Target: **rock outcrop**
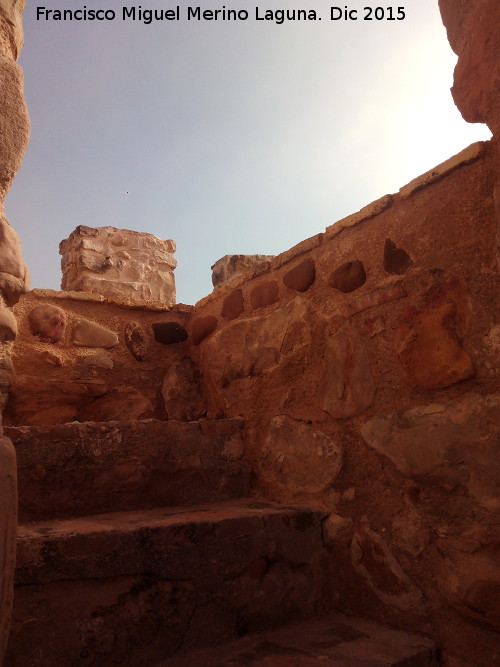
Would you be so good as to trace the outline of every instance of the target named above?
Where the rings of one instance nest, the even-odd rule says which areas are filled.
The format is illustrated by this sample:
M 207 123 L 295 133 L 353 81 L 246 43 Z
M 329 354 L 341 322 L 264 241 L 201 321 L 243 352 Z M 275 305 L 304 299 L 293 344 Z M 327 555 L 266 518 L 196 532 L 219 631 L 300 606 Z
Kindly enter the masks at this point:
M 9 369 L 12 341 L 16 333 L 11 315 L 5 308 L 15 303 L 28 286 L 29 275 L 21 254 L 19 239 L 4 214 L 4 199 L 21 164 L 29 136 L 30 125 L 23 92 L 23 73 L 16 61 L 23 43 L 22 14 L 26 0 L 0 0 L 0 319 L 3 324 L 3 335 L 0 344 L 1 373 L 0 408 L 4 406 L 12 375 Z M 0 423 L 0 665 L 3 660 L 9 629 L 12 606 L 12 591 L 16 546 L 17 503 L 15 453 L 9 440 L 1 436 L 2 428 Z

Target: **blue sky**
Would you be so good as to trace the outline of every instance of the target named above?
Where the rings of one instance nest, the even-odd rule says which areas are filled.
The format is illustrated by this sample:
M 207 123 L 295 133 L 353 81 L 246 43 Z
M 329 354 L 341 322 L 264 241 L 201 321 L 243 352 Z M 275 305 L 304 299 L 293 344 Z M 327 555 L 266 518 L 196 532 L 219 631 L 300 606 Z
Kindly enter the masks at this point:
M 187 22 L 187 2 L 180 3 L 181 21 L 145 23 L 121 20 L 122 3 L 115 0 L 29 0 L 24 18 L 25 44 L 20 60 L 25 74 L 25 89 L 32 125 L 31 139 L 23 165 L 5 202 L 8 218 L 19 234 L 34 287 L 60 288 L 59 243 L 78 225 L 113 226 L 147 232 L 177 241 L 177 301 L 192 304 L 212 291 L 210 266 L 225 254 L 254 253 L 277 254 L 385 194 L 397 191 L 402 185 L 477 140 L 490 138 L 486 127 L 464 123 L 449 93 L 456 58 L 449 47 L 435 0 L 406 1 L 404 21 L 362 21 L 367 0 L 349 3 L 349 9 L 358 9 L 358 21 L 330 21 L 330 3 L 229 0 L 224 7 L 249 10 L 248 21 Z M 114 8 L 117 19 L 105 22 L 36 21 L 36 7 L 80 9 Z M 321 21 L 277 23 L 255 20 L 255 9 L 296 8 L 315 9 Z M 173 2 L 152 0 L 142 8 L 174 8 Z M 222 8 L 224 4 L 206 0 L 202 8 Z

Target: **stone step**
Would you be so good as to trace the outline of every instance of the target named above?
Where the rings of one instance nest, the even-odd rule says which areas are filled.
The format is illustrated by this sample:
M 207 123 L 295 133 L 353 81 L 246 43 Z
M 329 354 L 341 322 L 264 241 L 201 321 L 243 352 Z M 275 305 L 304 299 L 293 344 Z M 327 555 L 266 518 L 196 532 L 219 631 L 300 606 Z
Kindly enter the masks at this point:
M 196 507 L 162 508 L 30 523 L 19 526 L 15 604 L 7 660 L 9 667 L 69 665 L 148 665 L 173 653 L 180 648 L 230 640 L 246 632 L 262 629 L 313 613 L 321 607 L 327 591 L 324 584 L 328 562 L 321 536 L 322 512 L 316 509 L 288 507 L 246 499 Z
M 383 627 L 363 619 L 353 618 L 338 614 L 330 614 L 323 618 L 297 622 L 275 631 L 256 633 L 218 647 L 199 649 L 185 653 L 179 653 L 171 658 L 159 662 L 150 667 L 344 667 L 437 667 L 439 663 L 436 646 L 431 639 Z
M 21 522 L 89 515 L 104 512 L 144 509 L 162 506 L 221 501 L 249 495 L 250 465 L 242 460 L 243 448 L 241 437 L 242 421 L 236 419 L 186 422 L 147 420 L 124 422 L 76 422 L 46 426 L 9 427 L 4 430 L 15 446 L 18 462 L 19 514 Z

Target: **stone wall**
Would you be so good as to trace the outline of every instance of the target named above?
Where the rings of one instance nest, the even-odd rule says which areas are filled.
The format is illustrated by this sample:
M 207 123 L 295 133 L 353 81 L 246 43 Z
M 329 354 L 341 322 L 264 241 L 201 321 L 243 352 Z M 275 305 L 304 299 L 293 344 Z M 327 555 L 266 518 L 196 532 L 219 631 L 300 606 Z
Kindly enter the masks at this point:
M 13 305 L 27 286 L 29 278 L 26 266 L 21 255 L 19 239 L 4 215 L 4 199 L 20 166 L 29 137 L 29 120 L 24 99 L 22 70 L 16 62 L 23 43 L 22 14 L 26 0 L 0 0 L 0 413 L 4 406 L 13 376 L 11 357 L 12 342 L 15 338 L 17 329 L 15 319 L 8 307 Z M 17 500 L 15 454 L 10 440 L 2 436 L 3 430 L 0 423 L 0 665 L 3 660 L 10 623 L 12 604 L 12 589 L 16 544 Z
M 14 361 L 17 377 L 5 415 L 7 425 L 36 425 L 64 423 L 74 421 L 102 421 L 145 418 L 175 419 L 198 418 L 206 412 L 194 390 L 196 376 L 189 360 L 189 343 L 186 328 L 193 307 L 180 304 L 169 308 L 146 301 L 128 305 L 114 302 L 99 295 L 77 292 L 59 292 L 51 290 L 33 290 L 22 297 L 14 310 L 18 321 L 19 335 L 14 350 Z
M 93 293 L 123 301 L 147 301 L 156 302 L 169 306 L 175 303 L 175 281 L 173 272 L 177 264 L 173 254 L 176 248 L 174 240 L 162 240 L 151 234 L 108 227 L 93 228 L 80 225 L 60 245 L 63 290 Z
M 199 364 L 209 416 L 245 416 L 246 458 L 252 463 L 258 492 L 276 500 L 320 504 L 325 510 L 324 537 L 330 548 L 335 589 L 341 590 L 339 609 L 426 631 L 430 622 L 437 642 L 453 649 L 464 665 L 487 664 L 496 642 L 493 628 L 499 630 L 500 569 L 495 557 L 499 537 L 495 521 L 500 504 L 498 435 L 500 404 L 497 370 L 500 347 L 498 315 L 499 282 L 495 259 L 496 224 L 493 193 L 497 175 L 495 146 L 488 142 L 474 145 L 405 186 L 273 259 L 267 271 L 223 285 L 195 306 L 190 325 L 193 363 Z M 480 638 L 479 663 L 469 662 L 474 653 L 472 637 Z

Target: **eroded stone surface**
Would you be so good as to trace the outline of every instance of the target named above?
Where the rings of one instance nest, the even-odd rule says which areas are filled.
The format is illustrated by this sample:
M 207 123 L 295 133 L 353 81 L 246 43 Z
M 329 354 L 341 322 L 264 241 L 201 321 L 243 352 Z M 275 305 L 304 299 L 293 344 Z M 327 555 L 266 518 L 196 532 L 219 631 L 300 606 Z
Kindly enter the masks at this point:
M 250 291 L 250 300 L 253 311 L 265 307 L 274 303 L 278 300 L 279 292 L 278 282 L 274 281 L 270 281 L 259 284 Z
M 18 235 L 10 226 L 7 220 L 1 213 L 2 202 L 0 185 L 0 292 L 8 306 L 12 306 L 17 303 L 21 294 L 25 292 L 29 287 L 29 273 L 22 257 L 19 239 Z M 1 158 L 1 148 L 0 146 L 0 160 Z
M 346 308 L 349 314 L 353 315 L 366 310 L 406 297 L 407 293 L 401 284 L 399 283 L 388 287 L 382 287 L 367 293 L 355 297 L 347 304 Z
M 0 307 L 0 344 L 6 342 L 14 340 L 17 334 L 17 323 L 16 319 L 11 311 L 6 308 Z
M 87 421 L 105 422 L 110 421 L 127 421 L 131 419 L 141 419 L 149 416 L 153 413 L 151 402 L 136 389 L 128 386 L 114 387 L 113 392 L 97 398 L 81 409 L 81 418 Z
M 49 304 L 43 304 L 31 310 L 28 316 L 29 327 L 32 335 L 37 337 L 44 341 L 52 343 L 57 343 L 63 338 L 65 333 L 67 320 L 65 312 L 59 307 Z
M 385 603 L 402 611 L 417 610 L 422 608 L 423 600 L 422 594 L 399 565 L 386 542 L 375 532 L 371 529 L 368 523 L 362 522 L 353 537 L 351 545 L 351 554 L 353 566 L 363 577 L 378 597 Z
M 284 285 L 288 288 L 300 292 L 304 292 L 308 290 L 314 282 L 316 274 L 314 260 L 309 258 L 299 263 L 298 265 L 291 269 L 284 275 L 283 280 Z
M 211 315 L 195 319 L 192 323 L 191 332 L 192 341 L 194 345 L 198 345 L 206 338 L 216 330 L 217 326 L 217 318 Z
M 124 338 L 126 346 L 137 361 L 144 361 L 147 356 L 149 345 L 148 337 L 143 327 L 138 322 L 129 322 L 125 325 L 124 334 Z
M 206 413 L 206 406 L 202 395 L 199 378 L 199 374 L 193 363 L 190 359 L 186 358 L 176 363 L 169 367 L 165 375 L 162 387 L 162 394 L 165 404 L 168 419 L 183 421 L 191 421 L 199 419 Z
M 212 283 L 215 288 L 223 284 L 238 278 L 250 277 L 255 273 L 266 269 L 274 256 L 270 255 L 226 255 L 220 259 L 211 267 L 212 271 Z
M 244 308 L 243 291 L 239 288 L 232 291 L 224 300 L 221 311 L 221 315 L 225 318 L 231 320 L 236 318 L 243 312 Z
M 325 348 L 321 378 L 318 384 L 318 398 L 321 408 L 335 418 L 344 418 L 358 414 L 364 411 L 372 402 L 376 388 L 373 380 L 367 348 L 362 336 L 347 320 L 339 317 L 331 321 L 329 335 L 325 341 Z
M 151 234 L 115 228 L 110 226 L 95 228 L 80 225 L 60 245 L 61 263 L 63 275 L 61 289 L 96 293 L 119 300 L 146 301 L 160 302 L 172 306 L 175 302 L 175 281 L 173 273 L 177 263 L 173 255 L 175 251 L 175 243 L 171 240 L 162 240 Z
M 241 398 L 231 386 L 235 382 L 241 392 L 253 384 L 254 379 L 270 374 L 293 361 L 303 367 L 305 355 L 311 344 L 312 313 L 310 307 L 304 297 L 298 296 L 294 300 L 270 313 L 266 318 L 254 317 L 235 320 L 213 334 L 204 345 L 202 361 L 202 369 L 210 388 L 212 395 L 227 406 L 237 404 Z
M 11 427 L 6 429 L 16 448 L 19 474 L 19 513 L 22 522 L 96 514 L 107 512 L 215 502 L 250 495 L 250 465 L 243 460 L 242 425 L 241 420 L 225 420 L 189 422 L 148 420 L 143 421 L 79 422 L 42 426 Z
M 77 321 L 72 330 L 72 340 L 76 345 L 90 347 L 112 348 L 118 344 L 118 337 L 116 333 L 107 328 L 85 319 L 82 319 Z
M 418 309 L 411 307 L 403 315 L 397 325 L 394 337 L 394 346 L 405 368 L 409 382 L 414 386 L 430 389 L 449 386 L 472 376 L 475 371 L 472 360 L 461 344 L 461 339 L 468 329 L 470 314 L 466 288 L 456 280 L 452 279 L 435 285 L 426 296 L 424 308 Z
M 492 395 L 484 397 L 478 394 L 470 393 L 461 398 L 445 403 L 427 404 L 402 412 L 376 416 L 361 427 L 361 432 L 366 442 L 380 453 L 388 457 L 398 469 L 406 476 L 437 481 L 449 489 L 461 485 L 465 485 L 470 494 L 485 507 L 494 510 L 500 507 L 500 490 L 497 477 L 500 461 L 497 443 L 500 409 L 500 396 Z
M 331 275 L 329 279 L 329 284 L 334 288 L 345 293 L 351 293 L 363 285 L 366 281 L 366 275 L 362 261 L 357 260 L 345 263 L 336 269 Z
M 296 495 L 321 493 L 332 487 L 342 468 L 342 446 L 331 437 L 309 425 L 295 420 L 285 415 L 280 415 L 273 418 L 268 426 L 267 433 L 259 458 L 259 479 L 274 493 L 276 489 L 287 490 Z
M 439 583 L 441 591 L 449 601 L 461 614 L 482 624 L 486 624 L 500 632 L 500 567 L 498 557 L 498 551 L 500 547 L 500 533 L 496 527 L 486 529 L 476 526 L 459 535 L 437 539 L 436 545 L 442 557 Z
M 474 0 L 457 4 L 452 0 L 439 0 L 439 6 L 451 46 L 458 56 L 458 60 L 454 74 L 454 84 L 452 90 L 454 101 L 464 117 L 469 123 L 486 122 L 494 133 L 499 131 L 500 117 L 500 65 L 498 55 L 500 48 L 500 36 L 498 28 L 500 21 L 500 7 L 496 0 Z

